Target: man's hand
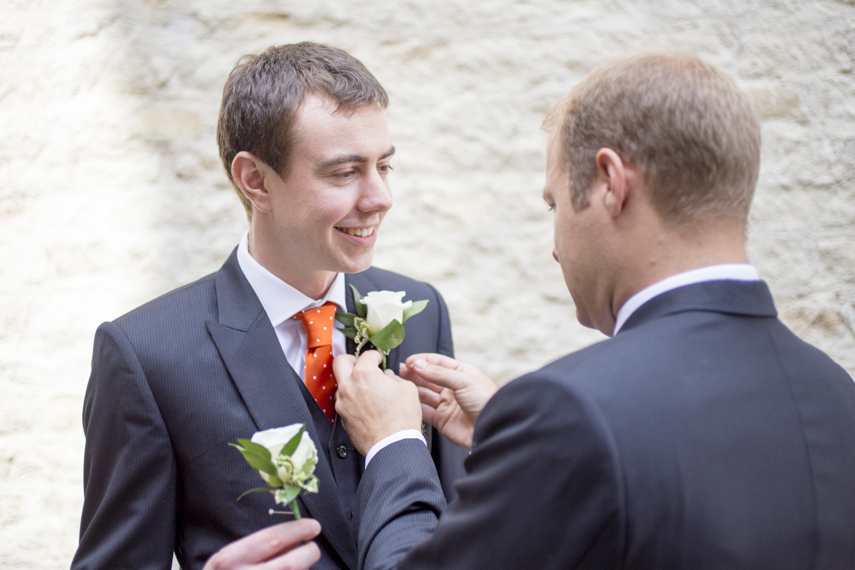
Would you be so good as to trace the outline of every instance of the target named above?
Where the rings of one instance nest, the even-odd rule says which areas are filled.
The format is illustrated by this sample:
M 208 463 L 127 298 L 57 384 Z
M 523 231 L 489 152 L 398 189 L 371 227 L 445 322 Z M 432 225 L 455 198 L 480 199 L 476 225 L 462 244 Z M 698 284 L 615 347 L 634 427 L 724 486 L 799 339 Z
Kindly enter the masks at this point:
M 307 570 L 320 559 L 320 550 L 314 542 L 302 543 L 315 537 L 321 532 L 321 526 L 316 520 L 305 518 L 295 521 L 290 521 L 263 529 L 225 546 L 211 557 L 206 563 L 203 570 L 250 570 L 254 569 L 275 570 Z
M 424 419 L 439 430 L 444 437 L 465 450 L 471 450 L 475 422 L 482 409 L 497 390 L 496 384 L 475 367 L 438 354 L 417 354 L 409 357 L 401 366 L 400 375 L 417 385 Z
M 402 380 L 389 371 L 384 374 L 379 368 L 383 356 L 377 351 L 369 351 L 356 358 L 350 355 L 341 355 L 335 358 L 333 366 L 338 386 L 336 393 L 336 410 L 342 419 L 344 427 L 358 451 L 364 455 L 378 442 L 388 436 L 405 429 L 420 430 L 422 418 L 417 388 L 411 383 Z

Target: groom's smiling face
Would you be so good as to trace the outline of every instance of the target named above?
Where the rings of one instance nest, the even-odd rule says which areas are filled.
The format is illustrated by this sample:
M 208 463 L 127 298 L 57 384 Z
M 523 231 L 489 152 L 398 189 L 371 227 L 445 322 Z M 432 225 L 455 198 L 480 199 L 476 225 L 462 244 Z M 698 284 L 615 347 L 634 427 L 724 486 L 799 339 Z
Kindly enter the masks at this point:
M 329 99 L 307 94 L 295 118 L 295 144 L 291 150 L 286 177 L 272 176 L 269 190 L 273 220 L 273 234 L 266 237 L 273 240 L 281 263 L 302 273 L 331 272 L 355 273 L 367 269 L 372 263 L 374 246 L 380 224 L 392 204 L 392 198 L 388 180 L 394 148 L 391 142 L 384 111 L 378 106 L 366 106 L 351 110 L 336 110 L 336 104 Z

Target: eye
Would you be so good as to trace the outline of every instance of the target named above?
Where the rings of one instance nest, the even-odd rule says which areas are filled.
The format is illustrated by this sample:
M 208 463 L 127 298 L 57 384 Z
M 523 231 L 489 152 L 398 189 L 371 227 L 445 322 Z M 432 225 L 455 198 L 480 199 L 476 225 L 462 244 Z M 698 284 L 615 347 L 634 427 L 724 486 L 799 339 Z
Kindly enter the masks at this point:
M 393 169 L 391 165 L 387 164 L 382 164 L 384 165 L 378 165 L 378 170 L 382 173 L 387 173 L 393 171 Z
M 348 179 L 354 176 L 356 171 L 350 170 L 344 172 L 338 173 L 335 176 L 340 179 Z

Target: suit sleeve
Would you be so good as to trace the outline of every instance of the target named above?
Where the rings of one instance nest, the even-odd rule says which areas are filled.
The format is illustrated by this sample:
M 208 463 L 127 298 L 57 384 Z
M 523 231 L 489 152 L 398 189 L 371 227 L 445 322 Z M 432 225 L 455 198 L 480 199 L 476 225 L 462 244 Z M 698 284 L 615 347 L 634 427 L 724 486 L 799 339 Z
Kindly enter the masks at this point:
M 441 436 L 436 428 L 430 427 L 431 453 L 447 503 L 451 502 L 456 496 L 455 483 L 465 475 L 464 462 L 468 453 Z M 439 332 L 436 351 L 448 357 L 454 357 L 453 343 L 449 313 L 446 305 L 441 295 L 431 286 L 436 299 L 439 310 Z
M 466 463 L 467 475 L 458 485 L 459 497 L 439 516 L 428 482 L 431 474 L 418 463 L 390 462 L 372 472 L 369 466 L 360 485 L 358 499 L 359 544 L 361 569 L 435 570 L 453 568 L 501 570 L 527 568 L 551 569 L 616 567 L 622 553 L 624 538 L 623 489 L 613 444 L 597 409 L 557 383 L 530 377 L 515 380 L 497 393 L 478 419 L 473 452 Z M 435 527 L 429 540 L 423 539 Z
M 116 325 L 105 322 L 96 333 L 91 374 L 84 401 L 83 424 L 86 440 L 84 460 L 84 503 L 81 522 L 79 547 L 72 563 L 72 570 L 117 569 L 171 569 L 175 537 L 176 499 L 176 464 L 169 435 L 136 354 L 128 339 Z

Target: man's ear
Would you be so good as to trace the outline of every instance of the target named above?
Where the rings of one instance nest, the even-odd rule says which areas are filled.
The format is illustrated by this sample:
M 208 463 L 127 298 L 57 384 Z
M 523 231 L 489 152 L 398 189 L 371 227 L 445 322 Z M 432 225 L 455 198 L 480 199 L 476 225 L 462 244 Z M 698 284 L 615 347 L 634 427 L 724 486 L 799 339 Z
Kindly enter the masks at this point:
M 605 182 L 605 190 L 602 195 L 603 204 L 612 217 L 618 217 L 624 209 L 630 193 L 630 171 L 632 167 L 623 161 L 616 152 L 608 148 L 602 148 L 597 152 L 596 159 L 600 179 Z
M 231 174 L 243 193 L 252 203 L 256 209 L 265 212 L 270 212 L 270 195 L 267 185 L 267 177 L 273 172 L 264 162 L 254 155 L 246 151 L 240 151 L 234 158 L 231 165 Z

